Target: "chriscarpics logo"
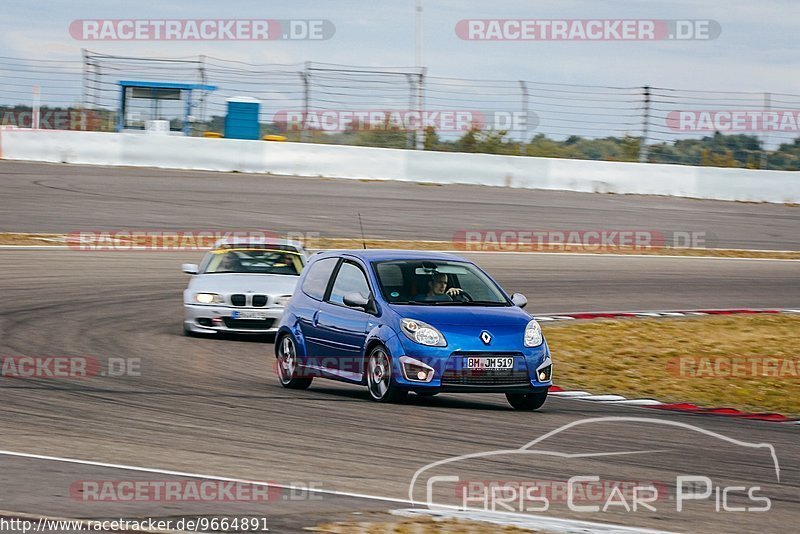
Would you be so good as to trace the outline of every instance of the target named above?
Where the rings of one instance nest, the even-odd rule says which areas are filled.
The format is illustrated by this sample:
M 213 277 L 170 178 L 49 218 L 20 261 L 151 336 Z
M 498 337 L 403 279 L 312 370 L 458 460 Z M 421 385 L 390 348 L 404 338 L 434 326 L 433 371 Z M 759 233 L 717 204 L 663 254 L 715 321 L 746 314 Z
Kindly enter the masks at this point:
M 574 421 L 547 433 L 519 447 L 474 452 L 435 461 L 421 467 L 412 476 L 408 490 L 408 498 L 417 510 L 426 509 L 434 513 L 460 511 L 466 518 L 476 513 L 498 518 L 510 515 L 519 520 L 522 514 L 543 518 L 563 513 L 593 515 L 592 520 L 602 519 L 604 514 L 656 517 L 704 514 L 765 513 L 770 511 L 776 494 L 781 494 L 779 465 L 775 449 L 771 444 L 742 441 L 696 426 L 674 420 L 640 417 L 599 417 Z M 732 458 L 749 469 L 731 470 L 730 463 Z

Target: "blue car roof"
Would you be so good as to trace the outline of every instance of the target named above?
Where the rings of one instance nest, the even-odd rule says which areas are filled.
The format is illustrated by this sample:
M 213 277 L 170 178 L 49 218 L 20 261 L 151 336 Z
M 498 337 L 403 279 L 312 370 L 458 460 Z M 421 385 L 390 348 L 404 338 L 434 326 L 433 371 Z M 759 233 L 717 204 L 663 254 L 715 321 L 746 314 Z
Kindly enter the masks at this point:
M 318 255 L 323 256 L 334 256 L 347 255 L 356 257 L 368 262 L 381 261 L 412 260 L 424 259 L 433 260 L 466 261 L 470 261 L 453 254 L 444 252 L 413 250 L 381 249 L 353 249 L 351 250 L 340 250 L 323 252 Z

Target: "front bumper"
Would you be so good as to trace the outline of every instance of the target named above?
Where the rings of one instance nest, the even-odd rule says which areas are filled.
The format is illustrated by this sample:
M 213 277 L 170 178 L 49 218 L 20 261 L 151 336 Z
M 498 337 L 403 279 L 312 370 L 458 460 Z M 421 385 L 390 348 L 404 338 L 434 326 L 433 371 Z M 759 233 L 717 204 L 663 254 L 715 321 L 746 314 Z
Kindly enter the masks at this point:
M 204 333 L 208 334 L 225 332 L 225 333 L 248 334 L 269 334 L 277 332 L 279 323 L 285 308 L 281 307 L 233 307 L 218 305 L 204 305 L 184 304 L 184 324 L 186 329 L 196 333 Z M 247 312 L 254 311 L 263 312 L 267 319 L 233 319 L 234 312 Z
M 414 379 L 417 368 L 413 367 L 410 373 L 399 357 L 393 359 L 395 375 L 397 384 L 412 391 L 443 392 L 500 393 L 526 393 L 537 392 L 549 389 L 553 384 L 552 379 L 553 365 L 546 342 L 538 347 L 528 348 L 516 347 L 512 350 L 504 350 L 493 347 L 491 351 L 486 350 L 474 351 L 456 350 L 446 347 L 418 347 L 399 342 L 395 350 L 403 350 L 400 354 L 418 361 L 433 369 L 433 376 L 427 381 Z M 473 370 L 464 368 L 464 359 L 470 357 L 501 357 L 514 357 L 514 363 L 512 369 L 498 370 Z

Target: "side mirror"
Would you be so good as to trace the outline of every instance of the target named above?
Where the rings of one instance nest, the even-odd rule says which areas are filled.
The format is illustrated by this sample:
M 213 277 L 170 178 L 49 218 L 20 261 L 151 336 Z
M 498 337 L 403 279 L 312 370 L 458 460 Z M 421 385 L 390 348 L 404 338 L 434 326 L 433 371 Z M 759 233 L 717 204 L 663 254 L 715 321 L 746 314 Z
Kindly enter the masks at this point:
M 511 298 L 513 304 L 518 307 L 523 308 L 527 305 L 528 301 L 524 295 L 520 293 L 514 293 Z
M 182 270 L 184 273 L 193 275 L 198 274 L 198 265 L 196 264 L 190 264 L 186 263 L 188 264 L 182 264 Z
M 365 297 L 357 292 L 352 292 L 347 294 L 343 298 L 343 302 L 346 306 L 354 308 L 359 308 L 367 311 L 370 305 L 370 299 Z

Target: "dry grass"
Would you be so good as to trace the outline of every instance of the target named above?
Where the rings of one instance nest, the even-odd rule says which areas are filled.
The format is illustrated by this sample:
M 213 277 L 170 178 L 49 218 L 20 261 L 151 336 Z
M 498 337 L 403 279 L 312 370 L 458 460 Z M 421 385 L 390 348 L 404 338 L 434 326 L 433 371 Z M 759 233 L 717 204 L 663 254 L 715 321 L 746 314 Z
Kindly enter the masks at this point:
M 621 246 L 602 249 L 572 245 L 558 245 L 554 244 L 509 246 L 494 246 L 490 244 L 475 246 L 453 241 L 369 239 L 363 241 L 359 238 L 319 238 L 305 244 L 309 249 L 355 249 L 362 248 L 365 242 L 369 249 L 445 250 L 451 250 L 455 252 L 499 252 L 585 253 L 592 254 L 630 254 L 639 255 L 747 258 L 791 259 L 800 260 L 800 251 L 767 251 L 736 249 L 670 248 Z M 0 232 L 0 245 L 58 245 L 67 246 L 67 234 L 16 233 Z
M 0 245 L 16 245 L 20 246 L 41 245 L 66 245 L 66 234 L 25 233 L 0 232 Z
M 650 397 L 667 402 L 690 402 L 709 407 L 734 407 L 751 411 L 773 411 L 789 415 L 800 415 L 800 315 L 756 315 L 652 320 L 630 319 L 542 325 L 555 360 L 554 381 L 561 387 L 600 393 L 613 393 L 635 398 Z M 752 362 L 774 363 L 777 358 L 780 363 L 774 367 L 758 365 L 754 377 Z
M 321 524 L 308 530 L 315 532 L 335 534 L 454 534 L 458 533 L 473 534 L 490 534 L 494 533 L 513 534 L 531 534 L 532 530 L 508 526 L 504 527 L 496 524 L 482 522 L 454 520 L 436 520 L 429 518 L 414 518 L 412 519 L 399 519 L 389 522 L 352 521 Z

